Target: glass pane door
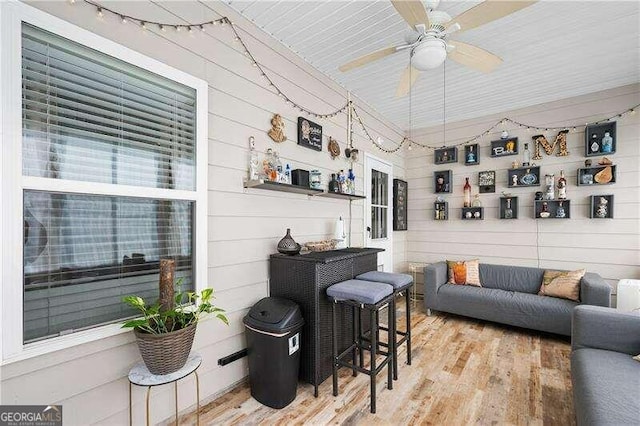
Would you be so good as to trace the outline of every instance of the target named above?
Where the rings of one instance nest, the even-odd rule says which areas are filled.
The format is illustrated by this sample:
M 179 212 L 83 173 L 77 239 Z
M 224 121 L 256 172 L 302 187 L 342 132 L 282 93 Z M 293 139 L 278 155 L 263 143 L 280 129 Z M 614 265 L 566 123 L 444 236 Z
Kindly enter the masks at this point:
M 383 239 L 387 238 L 388 232 L 387 226 L 388 204 L 388 174 L 372 169 L 371 174 L 371 239 Z

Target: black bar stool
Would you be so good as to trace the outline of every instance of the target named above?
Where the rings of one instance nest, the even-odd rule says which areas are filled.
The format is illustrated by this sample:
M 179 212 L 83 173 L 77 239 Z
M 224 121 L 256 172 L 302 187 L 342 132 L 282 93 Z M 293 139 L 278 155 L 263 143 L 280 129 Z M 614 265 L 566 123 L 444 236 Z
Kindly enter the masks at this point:
M 384 353 L 380 352 L 376 333 L 372 333 L 370 346 L 365 347 L 359 337 L 360 313 L 362 309 L 370 311 L 370 324 L 371 330 L 378 330 L 378 312 L 388 306 L 389 324 L 393 320 L 394 302 L 393 287 L 387 284 L 357 280 L 348 280 L 330 286 L 327 290 L 327 295 L 332 300 L 333 364 L 333 395 L 338 396 L 338 371 L 340 367 L 347 367 L 353 370 L 354 377 L 359 372 L 370 375 L 370 405 L 371 413 L 376 413 L 376 375 L 387 365 L 388 377 L 387 389 L 392 389 L 393 385 L 392 372 L 393 344 L 392 331 L 388 329 L 388 338 L 391 348 Z M 341 353 L 338 353 L 338 339 L 337 304 L 352 306 L 354 320 L 353 325 L 353 343 Z M 371 357 L 370 369 L 366 369 L 361 365 L 356 364 L 356 348 L 360 351 L 362 360 L 362 350 L 369 350 Z M 377 365 L 376 354 L 382 354 L 384 358 L 381 363 Z M 342 359 L 350 354 L 352 358 L 351 363 Z
M 395 330 L 393 341 L 393 376 L 396 381 L 398 379 L 397 348 L 406 342 L 407 348 L 407 364 L 411 366 L 411 331 L 410 288 L 413 283 L 413 279 L 411 275 L 378 271 L 371 271 L 357 276 L 355 279 L 373 282 L 384 283 L 392 286 L 394 290 L 394 297 L 404 295 L 406 306 L 405 331 L 398 330 L 396 322 L 396 312 L 394 308 L 392 323 L 391 324 Z M 378 327 L 383 330 L 388 331 L 386 327 Z M 401 336 L 400 340 L 397 340 L 397 336 Z

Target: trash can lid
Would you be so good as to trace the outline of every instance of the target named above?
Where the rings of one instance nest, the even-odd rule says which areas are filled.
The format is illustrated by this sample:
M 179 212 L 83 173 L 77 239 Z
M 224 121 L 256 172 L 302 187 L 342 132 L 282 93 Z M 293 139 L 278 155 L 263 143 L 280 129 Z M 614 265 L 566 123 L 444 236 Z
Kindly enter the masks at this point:
M 244 318 L 244 324 L 261 331 L 273 333 L 286 333 L 303 325 L 304 321 L 300 308 L 295 302 L 287 299 L 276 297 L 266 297 L 255 303 Z

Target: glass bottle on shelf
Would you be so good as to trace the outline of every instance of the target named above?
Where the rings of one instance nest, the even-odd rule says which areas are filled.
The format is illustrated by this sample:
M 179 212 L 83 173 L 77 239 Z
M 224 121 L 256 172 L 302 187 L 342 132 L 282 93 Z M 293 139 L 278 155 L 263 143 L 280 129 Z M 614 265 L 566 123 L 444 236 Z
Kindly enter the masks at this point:
M 545 195 L 545 200 L 554 200 L 555 196 L 554 185 L 554 175 L 552 174 L 546 174 L 545 177 L 545 184 L 546 188 Z
M 466 162 L 469 163 L 475 163 L 476 161 L 476 157 L 474 151 L 473 152 L 474 146 L 472 145 L 469 146 L 469 151 L 467 154 Z
M 559 178 L 557 183 L 558 193 L 558 199 L 562 199 L 563 200 L 567 198 L 566 188 L 567 186 L 567 182 L 564 175 L 564 171 L 562 169 L 560 173 L 560 178 Z
M 563 202 L 561 200 L 556 210 L 556 217 L 559 218 L 565 218 L 566 215 L 565 210 L 563 206 Z
M 449 160 L 448 153 L 447 151 L 444 151 L 442 155 L 442 162 L 447 162 Z
M 602 140 L 602 152 L 605 153 L 611 153 L 612 151 L 613 138 L 611 137 L 609 132 L 605 132 L 604 136 Z
M 529 148 L 529 144 L 524 142 L 523 159 L 522 166 L 525 167 L 530 165 L 531 159 L 531 154 Z
M 258 154 L 255 148 L 255 139 L 252 135 L 249 139 L 250 150 L 249 167 L 249 173 L 248 180 L 259 180 L 259 163 Z
M 355 195 L 355 175 L 353 171 L 353 169 L 349 169 L 347 177 L 348 181 L 348 186 L 349 190 L 348 192 L 353 195 Z
M 513 211 L 511 207 L 511 200 L 512 199 L 508 198 L 506 200 L 506 207 L 504 211 L 504 218 L 507 219 L 512 219 L 513 217 Z
M 593 133 L 591 137 L 591 143 L 590 148 L 592 153 L 594 153 L 599 152 L 600 148 L 600 146 L 598 142 L 598 135 L 595 133 Z
M 331 174 L 331 179 L 329 182 L 329 192 L 339 192 L 338 189 L 338 182 L 336 178 L 336 174 L 334 173 L 335 174 Z
M 481 201 L 479 197 L 479 194 L 475 194 L 471 206 L 474 207 L 482 207 L 482 205 Z
M 471 205 L 471 186 L 469 183 L 469 179 L 467 176 L 465 179 L 465 183 L 463 188 L 464 198 L 464 207 L 470 207 Z

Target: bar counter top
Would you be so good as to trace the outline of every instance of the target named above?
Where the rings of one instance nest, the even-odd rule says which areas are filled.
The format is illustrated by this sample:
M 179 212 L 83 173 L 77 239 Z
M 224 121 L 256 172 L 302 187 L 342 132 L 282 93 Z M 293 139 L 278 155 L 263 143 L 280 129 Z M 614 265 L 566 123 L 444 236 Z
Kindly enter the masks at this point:
M 354 247 L 342 249 L 319 252 L 309 252 L 304 254 L 288 255 L 277 253 L 271 255 L 271 258 L 285 258 L 291 260 L 307 262 L 323 263 L 325 264 L 347 259 L 354 258 L 384 251 L 384 249 L 376 248 L 359 248 Z

